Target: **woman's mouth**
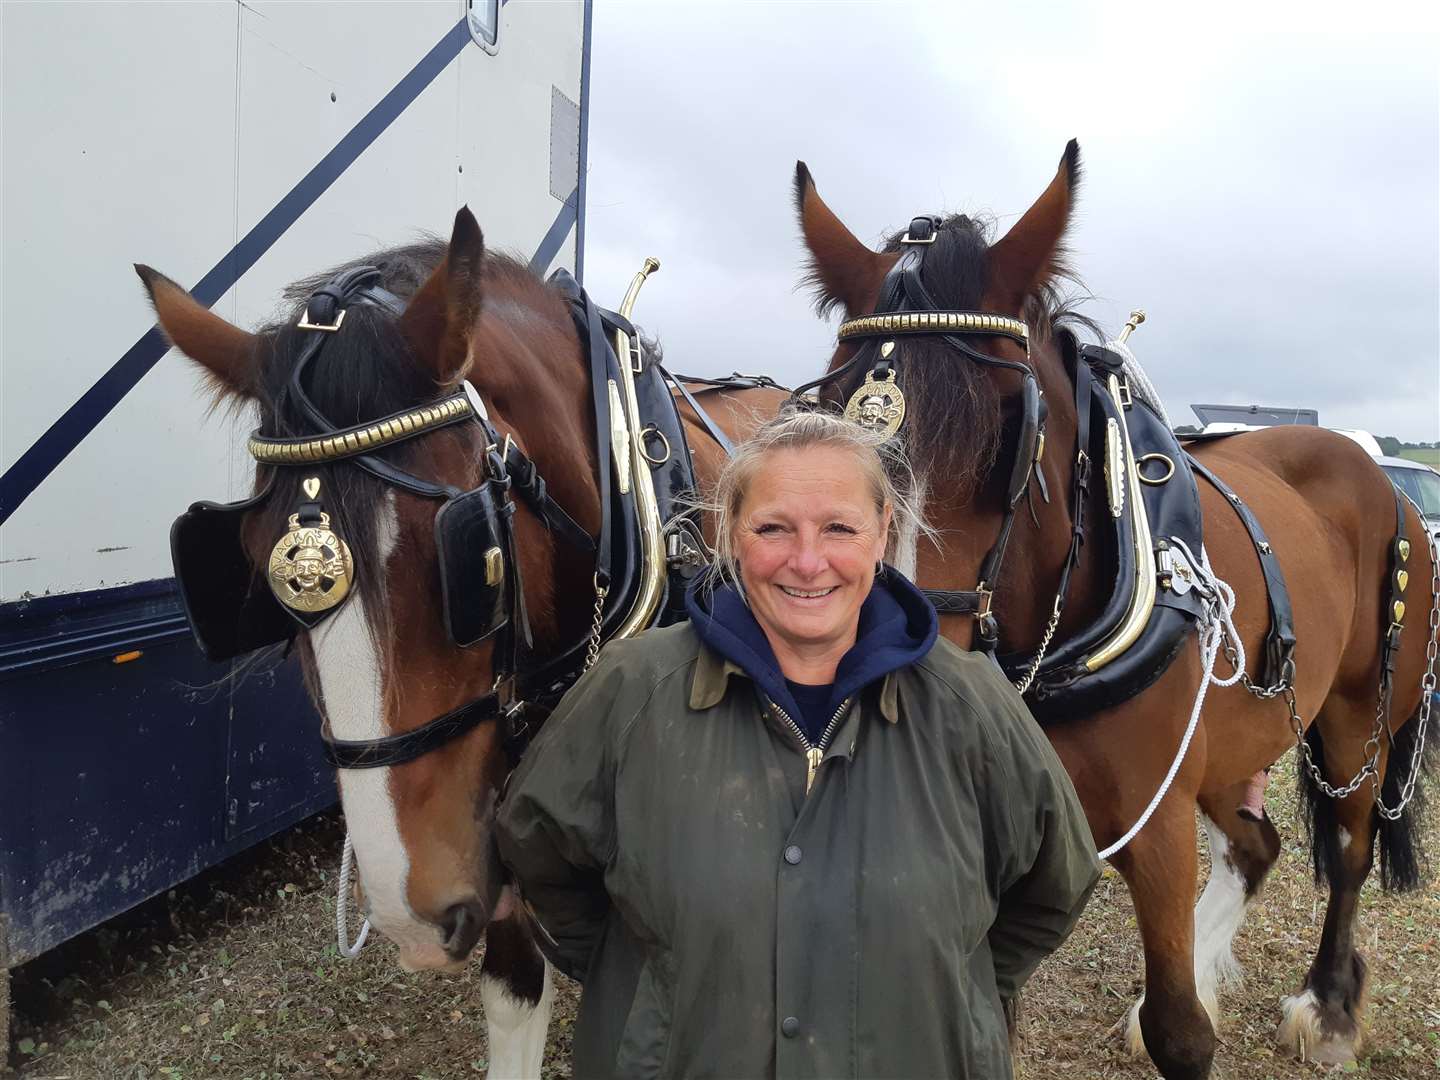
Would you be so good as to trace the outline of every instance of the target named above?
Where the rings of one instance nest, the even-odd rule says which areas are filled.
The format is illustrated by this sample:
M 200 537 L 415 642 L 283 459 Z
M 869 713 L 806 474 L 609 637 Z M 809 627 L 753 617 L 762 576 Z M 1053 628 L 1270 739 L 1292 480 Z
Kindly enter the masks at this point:
M 807 590 L 782 585 L 778 587 L 788 596 L 799 599 L 817 599 L 827 596 L 836 590 L 840 586 L 833 586 L 820 589 Z

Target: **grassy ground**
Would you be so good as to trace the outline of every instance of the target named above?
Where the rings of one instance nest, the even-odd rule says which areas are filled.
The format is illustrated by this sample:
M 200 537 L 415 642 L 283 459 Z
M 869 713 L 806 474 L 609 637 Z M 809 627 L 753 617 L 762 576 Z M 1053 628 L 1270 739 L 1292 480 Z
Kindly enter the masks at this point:
M 337 1077 L 446 1078 L 484 1074 L 487 1055 L 476 968 L 451 978 L 401 973 L 388 943 L 374 943 L 353 963 L 339 958 L 334 945 L 334 867 L 343 834 L 335 818 L 321 817 L 15 972 L 12 1064 L 28 1080 Z M 1128 1060 L 1110 1027 L 1132 1002 L 1142 980 L 1134 916 L 1123 882 L 1108 872 L 1075 935 L 1038 973 L 1027 992 L 1019 1073 L 1026 1080 L 1154 1076 L 1148 1063 Z M 1282 858 L 1235 944 L 1247 980 L 1222 998 L 1225 1017 L 1215 1075 L 1236 1080 L 1321 1076 L 1327 1070 L 1287 1060 L 1273 1048 L 1279 998 L 1298 989 L 1318 939 L 1325 899 L 1309 880 L 1287 760 L 1271 789 L 1271 811 L 1287 840 Z M 1368 1055 L 1350 1071 L 1372 1077 L 1412 1080 L 1440 1076 L 1440 891 L 1432 884 L 1419 893 L 1389 898 L 1367 887 L 1358 936 L 1371 967 Z M 576 987 L 563 985 L 552 1027 L 545 1075 L 565 1077 Z M 1440 839 L 1433 821 L 1428 831 L 1433 851 Z
M 1403 458 L 1421 463 L 1440 470 L 1440 448 L 1423 448 L 1421 449 L 1401 449 L 1399 456 Z

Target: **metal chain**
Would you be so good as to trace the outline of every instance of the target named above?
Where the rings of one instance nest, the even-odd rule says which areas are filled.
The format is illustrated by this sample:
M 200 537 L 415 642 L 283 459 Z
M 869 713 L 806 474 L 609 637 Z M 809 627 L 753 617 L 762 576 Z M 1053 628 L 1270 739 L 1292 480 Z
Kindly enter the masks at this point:
M 1024 676 L 1014 684 L 1020 695 L 1027 693 L 1036 676 L 1057 628 L 1061 613 L 1062 604 L 1060 599 L 1057 595 L 1052 615 L 1043 634 L 1041 643 L 1034 659 Z
M 598 575 L 595 580 L 595 600 L 592 630 L 587 646 L 586 657 L 582 670 L 582 674 L 590 669 L 597 660 L 601 645 L 601 640 L 604 602 L 608 593 L 608 587 L 600 585 Z
M 1432 600 L 1428 625 L 1429 634 L 1426 650 L 1426 670 L 1421 682 L 1422 698 L 1418 718 L 1418 729 L 1410 763 L 1410 774 L 1402 786 L 1399 804 L 1393 808 L 1386 806 L 1383 800 L 1378 779 L 1375 783 L 1375 800 L 1377 813 L 1389 820 L 1398 820 L 1413 796 L 1420 773 L 1428 726 L 1433 706 L 1437 684 L 1436 663 L 1437 653 L 1440 649 L 1440 553 L 1433 537 L 1425 526 L 1425 520 L 1412 500 L 1406 495 L 1420 520 L 1432 564 Z
M 1328 783 L 1314 761 L 1309 744 L 1304 737 L 1304 724 L 1298 713 L 1293 690 L 1282 681 L 1280 692 L 1284 693 L 1302 762 L 1317 787 L 1328 796 L 1339 799 L 1352 795 L 1368 777 L 1371 781 L 1377 813 L 1389 820 L 1398 820 L 1413 796 L 1420 772 L 1428 726 L 1437 684 L 1436 659 L 1440 644 L 1440 558 L 1433 537 L 1422 528 L 1432 565 L 1431 607 L 1428 623 L 1429 636 L 1426 649 L 1426 671 L 1421 683 L 1422 695 L 1419 711 L 1417 736 L 1410 763 L 1410 774 L 1402 786 L 1399 804 L 1391 809 L 1383 802 L 1379 760 L 1383 740 L 1388 732 L 1387 716 L 1388 712 L 1383 676 L 1377 691 L 1376 719 L 1371 735 L 1364 745 L 1366 759 L 1358 773 L 1345 785 L 1336 787 Z M 1275 696 L 1264 689 L 1256 689 L 1242 676 L 1247 689 L 1259 697 Z M 1424 517 L 1407 494 L 1405 499 L 1414 507 L 1423 527 Z

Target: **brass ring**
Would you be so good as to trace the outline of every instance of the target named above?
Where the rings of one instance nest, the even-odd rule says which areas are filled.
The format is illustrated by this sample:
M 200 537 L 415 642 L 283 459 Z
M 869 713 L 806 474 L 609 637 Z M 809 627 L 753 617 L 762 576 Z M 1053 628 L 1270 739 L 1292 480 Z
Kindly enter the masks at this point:
M 1174 461 L 1162 453 L 1149 453 L 1138 458 L 1136 462 L 1136 473 L 1142 483 L 1153 486 L 1163 485 L 1173 477 L 1175 470 Z M 1153 459 L 1163 461 L 1168 469 L 1164 475 L 1154 479 L 1144 476 L 1143 467 L 1146 462 Z
M 639 444 L 640 454 L 653 466 L 659 466 L 665 464 L 671 457 L 671 447 L 665 434 L 652 424 L 643 429 L 640 435 Z M 663 455 L 657 457 L 650 454 L 647 444 L 646 438 L 653 435 L 658 438 L 663 446 Z

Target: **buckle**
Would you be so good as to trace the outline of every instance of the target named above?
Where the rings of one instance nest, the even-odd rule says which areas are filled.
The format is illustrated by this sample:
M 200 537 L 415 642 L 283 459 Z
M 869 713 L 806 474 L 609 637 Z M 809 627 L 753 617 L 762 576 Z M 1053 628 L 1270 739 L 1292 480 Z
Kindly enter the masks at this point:
M 977 584 L 976 593 L 979 598 L 979 604 L 975 616 L 979 621 L 991 617 L 992 611 L 993 592 L 984 581 Z
M 933 244 L 938 234 L 939 219 L 929 216 L 919 216 L 912 219 L 910 225 L 900 240 L 900 244 L 923 245 Z M 928 228 L 928 235 L 918 237 L 912 236 L 912 230 L 916 229 L 917 224 Z
M 926 245 L 933 244 L 937 238 L 938 233 L 933 230 L 928 237 L 922 238 L 913 238 L 907 228 L 899 242 L 900 244 L 921 245 Z
M 300 329 L 335 333 L 340 328 L 347 310 L 343 308 L 338 311 L 332 324 L 312 323 L 309 319 L 308 306 L 296 326 Z

